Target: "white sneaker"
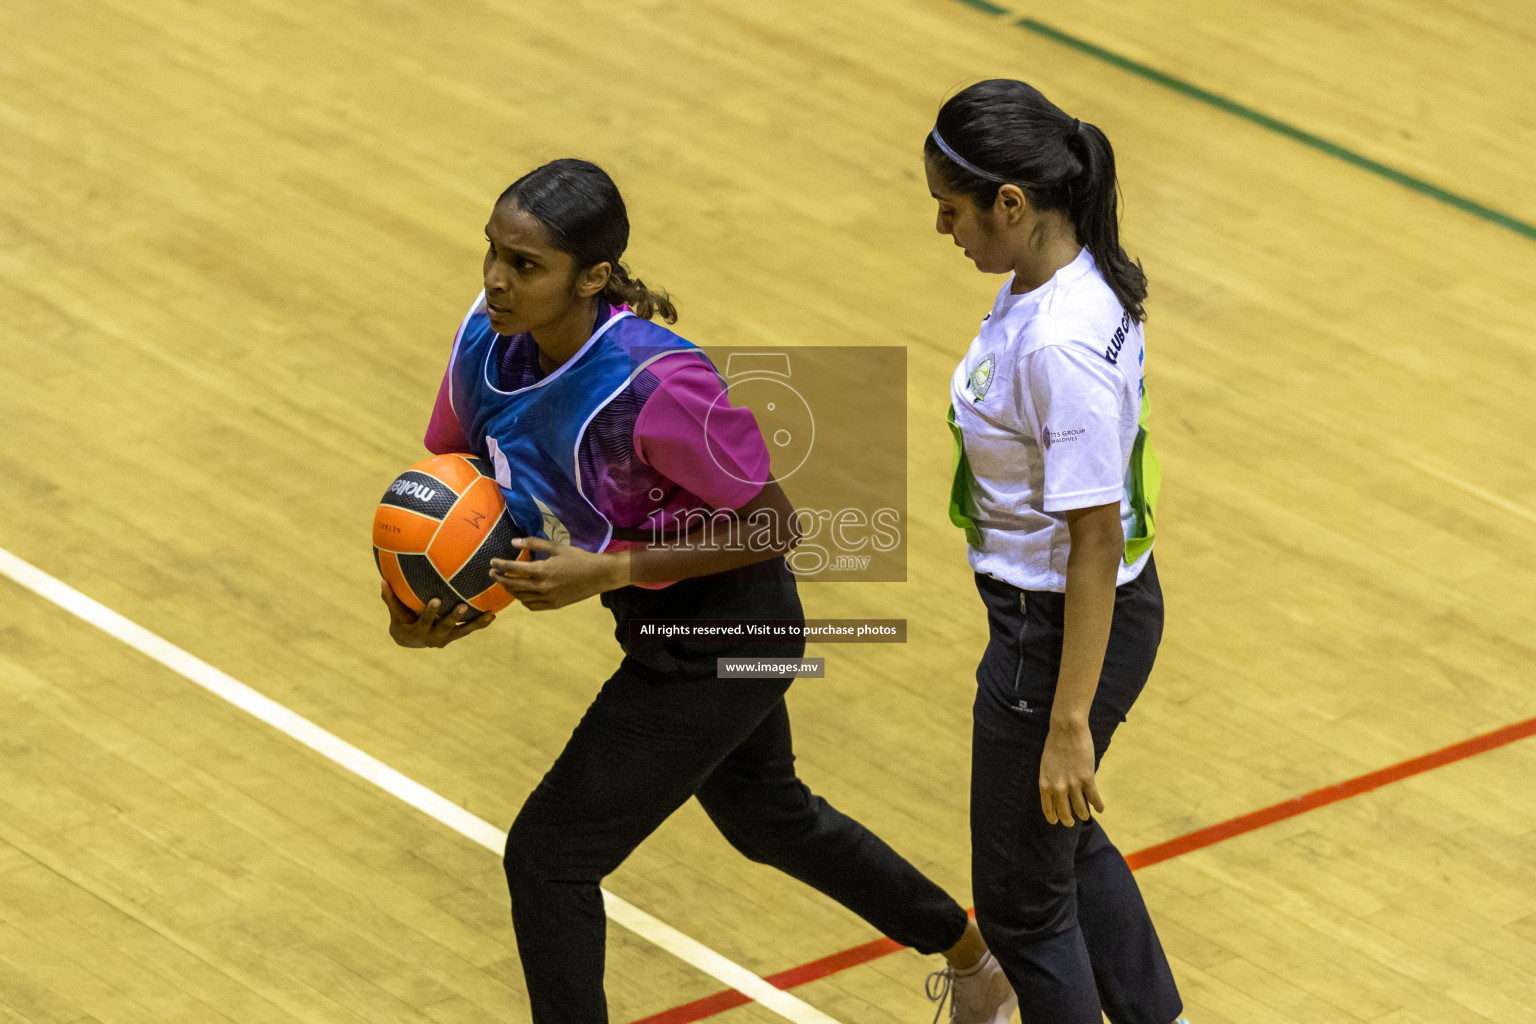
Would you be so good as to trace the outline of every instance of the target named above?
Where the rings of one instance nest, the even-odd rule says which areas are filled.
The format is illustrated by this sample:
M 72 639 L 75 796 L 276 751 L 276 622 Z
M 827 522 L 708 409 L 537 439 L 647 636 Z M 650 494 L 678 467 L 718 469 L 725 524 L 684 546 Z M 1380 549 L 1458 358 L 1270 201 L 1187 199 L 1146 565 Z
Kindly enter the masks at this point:
M 1018 1005 L 1016 997 L 1000 965 L 988 950 L 975 965 L 960 972 L 950 965 L 930 975 L 925 986 L 928 999 L 937 1003 L 934 1024 L 938 1023 L 946 998 L 949 1002 L 949 1024 L 1008 1024 Z

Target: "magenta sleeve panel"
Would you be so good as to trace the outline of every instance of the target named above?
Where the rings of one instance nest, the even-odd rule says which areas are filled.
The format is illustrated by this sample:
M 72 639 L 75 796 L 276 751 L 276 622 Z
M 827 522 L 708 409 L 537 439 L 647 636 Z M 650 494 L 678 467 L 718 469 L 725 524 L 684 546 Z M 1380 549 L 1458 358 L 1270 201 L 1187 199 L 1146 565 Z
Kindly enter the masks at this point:
M 639 412 L 634 427 L 634 447 L 641 460 L 715 509 L 738 509 L 760 492 L 770 473 L 769 453 L 751 409 L 731 407 L 716 372 L 690 352 L 658 358 L 649 368 L 660 382 Z
M 469 443 L 463 433 L 449 398 L 449 375 L 445 372 L 431 415 L 424 439 L 425 448 L 434 454 L 471 453 Z

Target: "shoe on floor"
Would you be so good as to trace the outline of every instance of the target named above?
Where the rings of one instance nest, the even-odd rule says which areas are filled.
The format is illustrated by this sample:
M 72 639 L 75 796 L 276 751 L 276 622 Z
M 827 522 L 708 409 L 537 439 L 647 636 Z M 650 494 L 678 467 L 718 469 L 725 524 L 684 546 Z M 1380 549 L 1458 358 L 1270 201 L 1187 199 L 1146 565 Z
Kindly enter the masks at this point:
M 949 966 L 928 976 L 926 987 L 928 998 L 937 1003 L 934 1024 L 938 1024 L 945 1002 L 949 1002 L 949 1024 L 1007 1024 L 1017 1008 L 1017 1000 L 1000 965 L 988 950 L 975 965 L 962 971 Z

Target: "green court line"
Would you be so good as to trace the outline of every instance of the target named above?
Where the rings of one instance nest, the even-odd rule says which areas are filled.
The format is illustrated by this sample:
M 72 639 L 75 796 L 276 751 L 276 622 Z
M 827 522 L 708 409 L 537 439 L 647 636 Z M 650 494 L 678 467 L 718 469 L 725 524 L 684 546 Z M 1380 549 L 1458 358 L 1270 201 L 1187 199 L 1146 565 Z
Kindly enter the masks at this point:
M 1364 156 L 1328 140 L 1186 81 L 1103 48 L 1032 18 L 1024 17 L 1013 22 L 1016 26 L 1259 126 L 1520 235 L 1536 241 L 1536 226 Z M 996 15 L 1007 14 L 1008 10 L 982 0 L 956 0 L 971 7 Z
M 1009 13 L 1007 9 L 985 0 L 958 0 L 956 1 L 988 14 L 995 15 L 1000 15 Z

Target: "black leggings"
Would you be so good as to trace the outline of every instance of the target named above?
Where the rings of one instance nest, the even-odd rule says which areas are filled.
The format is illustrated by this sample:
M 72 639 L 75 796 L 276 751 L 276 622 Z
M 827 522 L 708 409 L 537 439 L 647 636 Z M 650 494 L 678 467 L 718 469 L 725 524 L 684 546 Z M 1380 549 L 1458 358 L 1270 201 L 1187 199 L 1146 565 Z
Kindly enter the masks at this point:
M 513 920 L 535 1024 L 593 1024 L 608 1020 L 602 982 L 606 924 L 599 884 L 681 804 L 694 795 L 729 842 L 750 859 L 777 867 L 837 901 L 897 941 L 925 953 L 941 952 L 961 939 L 967 915 L 957 903 L 872 833 L 813 794 L 795 775 L 789 720 L 784 700 L 789 681 L 714 678 L 714 656 L 799 657 L 804 645 L 627 644 L 626 657 L 598 694 L 556 762 L 524 805 L 509 834 L 504 862 L 511 896 Z M 785 569 L 781 578 L 702 577 L 658 592 L 627 588 L 604 595 L 624 642 L 630 617 L 801 618 L 802 612 Z
M 1115 1024 L 1170 1024 L 1182 1010 L 1181 1001 L 1161 946 L 1129 867 L 1095 820 L 1066 827 L 1045 820 L 1038 787 L 1039 769 L 1062 655 L 1064 594 L 1022 590 L 980 573 L 975 581 L 988 610 L 990 641 L 977 671 L 978 691 L 974 709 L 972 807 L 973 878 L 978 924 L 1018 995 L 1022 1024 L 1102 1024 L 1101 1010 Z M 1111 634 L 1089 721 L 1097 763 L 1149 677 L 1162 631 L 1163 607 L 1155 566 L 1150 559 L 1138 578 L 1117 588 Z

